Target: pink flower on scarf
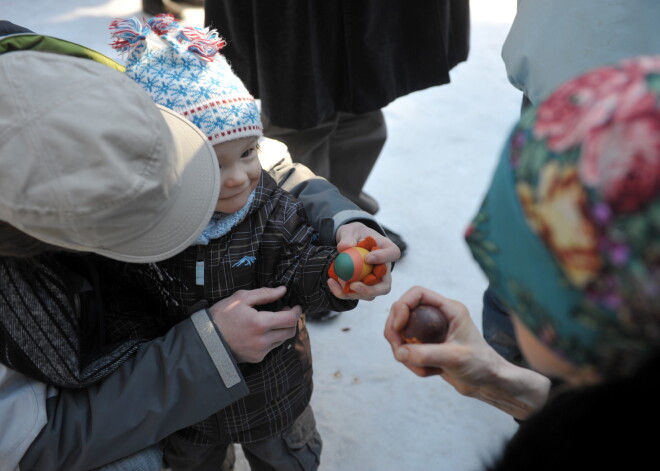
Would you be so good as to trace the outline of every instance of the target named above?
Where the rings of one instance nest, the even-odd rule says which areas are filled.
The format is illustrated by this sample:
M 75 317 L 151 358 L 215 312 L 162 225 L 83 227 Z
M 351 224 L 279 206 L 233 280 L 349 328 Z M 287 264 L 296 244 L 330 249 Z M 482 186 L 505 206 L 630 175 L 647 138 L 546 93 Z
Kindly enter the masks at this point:
M 581 163 L 581 175 L 583 179 L 601 191 L 613 212 L 628 212 L 638 210 L 648 201 L 660 193 L 660 161 L 657 157 L 660 153 L 660 121 L 649 113 L 636 119 L 612 124 L 607 129 L 598 128 L 591 131 L 586 139 L 589 145 L 584 147 Z
M 660 55 L 652 55 L 650 56 L 643 56 L 632 59 L 624 60 L 621 63 L 624 68 L 629 71 L 635 71 L 632 73 L 639 73 L 643 75 L 650 73 L 658 73 L 660 70 Z
M 647 112 L 655 109 L 655 97 L 646 87 L 644 77 L 652 69 L 657 66 L 657 61 L 650 58 L 647 62 L 629 63 L 620 68 L 614 67 L 604 67 L 570 81 L 561 86 L 546 100 L 539 106 L 534 131 L 534 137 L 541 139 L 547 138 L 548 148 L 555 152 L 562 152 L 572 147 L 582 144 L 591 130 L 604 124 L 613 118 L 617 120 L 628 119 L 638 114 Z
M 535 138 L 544 139 L 550 151 L 559 153 L 580 146 L 579 174 L 583 183 L 602 192 L 613 211 L 618 212 L 634 211 L 660 191 L 660 164 L 656 157 L 660 149 L 660 131 L 658 124 L 656 98 L 646 85 L 645 77 L 649 72 L 658 70 L 660 61 L 657 57 L 639 61 L 624 62 L 620 67 L 605 67 L 584 75 L 561 86 L 538 108 L 537 119 L 533 130 Z

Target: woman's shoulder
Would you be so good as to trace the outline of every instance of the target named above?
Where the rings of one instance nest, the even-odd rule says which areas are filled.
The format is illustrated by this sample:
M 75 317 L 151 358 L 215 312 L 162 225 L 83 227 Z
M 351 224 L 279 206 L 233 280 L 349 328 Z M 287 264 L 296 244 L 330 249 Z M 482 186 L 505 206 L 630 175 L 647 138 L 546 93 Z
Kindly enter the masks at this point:
M 660 420 L 660 356 L 656 356 L 643 365 L 635 374 L 595 386 L 558 394 L 541 411 L 524 423 L 507 445 L 501 455 L 488 470 L 527 470 L 532 469 L 536 471 L 564 469 L 616 469 L 620 463 L 624 469 L 643 469 L 657 460 L 655 446 L 657 441 L 655 432 L 650 432 Z

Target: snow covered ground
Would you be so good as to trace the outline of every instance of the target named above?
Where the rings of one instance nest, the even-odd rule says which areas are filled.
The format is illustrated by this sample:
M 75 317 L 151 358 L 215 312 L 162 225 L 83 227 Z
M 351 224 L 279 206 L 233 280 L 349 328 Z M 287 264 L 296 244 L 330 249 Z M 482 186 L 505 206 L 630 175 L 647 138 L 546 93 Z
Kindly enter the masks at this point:
M 465 303 L 480 326 L 481 299 L 486 283 L 463 242 L 462 232 L 480 203 L 505 137 L 519 113 L 520 93 L 508 83 L 499 52 L 514 15 L 516 0 L 472 0 L 472 46 L 469 60 L 452 71 L 452 83 L 404 96 L 385 108 L 389 131 L 388 143 L 364 189 L 380 202 L 379 221 L 402 234 L 409 245 L 408 253 L 395 267 L 392 293 L 366 304 L 327 323 L 310 325 L 315 368 L 314 410 L 324 443 L 321 471 L 383 471 L 408 470 L 469 471 L 478 469 L 517 427 L 511 418 L 475 400 L 460 396 L 440 378 L 419 379 L 395 361 L 381 332 L 391 304 L 412 285 L 421 284 Z M 0 17 L 37 31 L 86 45 L 120 61 L 110 48 L 107 27 L 113 17 L 142 16 L 140 0 L 0 0 Z M 200 9 L 190 8 L 186 12 L 188 22 L 200 25 L 204 18 Z M 249 469 L 241 460 L 238 471 Z

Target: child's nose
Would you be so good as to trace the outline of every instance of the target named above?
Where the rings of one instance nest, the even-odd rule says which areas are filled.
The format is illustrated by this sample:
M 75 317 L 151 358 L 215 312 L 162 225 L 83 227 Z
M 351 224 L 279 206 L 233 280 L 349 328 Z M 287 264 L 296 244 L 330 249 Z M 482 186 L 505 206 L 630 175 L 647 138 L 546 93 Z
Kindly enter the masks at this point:
M 225 173 L 225 184 L 230 187 L 239 186 L 243 185 L 248 178 L 247 173 L 239 167 L 235 166 L 229 167 L 223 167 L 221 172 Z

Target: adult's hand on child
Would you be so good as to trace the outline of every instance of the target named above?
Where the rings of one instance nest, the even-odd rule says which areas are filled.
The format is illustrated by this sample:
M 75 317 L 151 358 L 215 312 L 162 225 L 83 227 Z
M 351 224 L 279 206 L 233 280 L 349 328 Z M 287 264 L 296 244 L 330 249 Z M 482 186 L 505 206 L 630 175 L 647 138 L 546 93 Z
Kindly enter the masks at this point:
M 467 309 L 462 303 L 447 298 L 426 288 L 415 286 L 402 295 L 392 306 L 385 327 L 384 334 L 391 346 L 395 358 L 420 377 L 439 375 L 456 389 L 460 394 L 478 399 L 490 404 L 520 419 L 524 419 L 546 402 L 549 386 L 549 379 L 532 371 L 518 367 L 508 362 L 489 346 L 472 320 Z M 446 341 L 438 344 L 405 344 L 400 333 L 406 325 L 412 310 L 420 304 L 431 305 L 438 308 L 445 316 L 449 324 Z
M 270 303 L 280 299 L 286 292 L 286 287 L 282 286 L 275 288 L 260 288 L 252 290 L 240 290 L 209 308 L 212 318 L 231 350 L 237 362 L 259 363 L 273 349 L 277 347 L 295 335 L 298 321 L 302 313 L 301 306 L 287 308 L 277 312 L 265 311 L 258 311 L 253 307 Z
M 355 246 L 362 240 L 370 236 L 376 241 L 379 248 L 366 255 L 365 261 L 373 265 L 384 264 L 387 268 L 386 273 L 382 278 L 381 282 L 371 286 L 361 282 L 353 282 L 350 286 L 352 293 L 345 293 L 343 287 L 336 279 L 328 278 L 328 285 L 334 296 L 343 299 L 351 299 L 372 300 L 376 297 L 390 293 L 392 283 L 391 272 L 392 263 L 400 259 L 400 249 L 391 240 L 360 222 L 352 222 L 341 226 L 336 232 L 337 248 L 340 252 Z

